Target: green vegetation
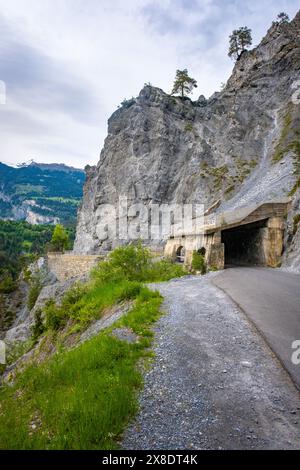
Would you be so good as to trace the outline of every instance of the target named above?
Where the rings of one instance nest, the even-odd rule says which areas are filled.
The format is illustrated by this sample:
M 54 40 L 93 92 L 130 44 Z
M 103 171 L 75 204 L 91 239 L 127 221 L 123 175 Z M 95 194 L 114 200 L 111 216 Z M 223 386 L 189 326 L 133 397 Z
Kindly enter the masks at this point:
M 287 141 L 290 136 L 291 132 L 291 126 L 293 121 L 292 112 L 292 108 L 293 107 L 289 106 L 284 118 L 283 123 L 283 125 L 279 139 L 279 140 L 275 148 L 275 152 L 272 159 L 272 162 L 275 163 L 279 162 L 283 157 L 285 153 L 289 150 L 288 145 L 289 145 Z
M 28 194 L 32 196 L 42 194 L 44 189 L 44 187 L 40 185 L 24 184 L 18 184 L 20 185 L 15 185 L 15 191 L 17 195 L 28 195 Z
M 275 148 L 275 152 L 272 159 L 272 162 L 275 163 L 279 162 L 284 156 L 284 155 L 290 151 L 294 154 L 293 160 L 294 166 L 294 173 L 297 177 L 296 181 L 293 187 L 289 193 L 289 196 L 293 196 L 300 187 L 300 121 L 297 110 L 296 106 L 290 103 L 288 107 L 285 115 L 283 121 L 283 125 L 279 139 L 277 144 Z
M 298 141 L 293 141 L 289 146 L 289 147 L 294 153 L 293 161 L 294 165 L 294 173 L 297 177 L 297 179 L 293 187 L 289 193 L 289 196 L 293 196 L 297 191 L 300 187 L 300 140 L 296 140 Z M 299 130 L 298 137 L 300 133 L 300 131 Z
M 28 304 L 27 304 L 30 311 L 33 308 L 40 293 L 42 289 L 42 285 L 39 276 L 35 276 L 35 277 L 30 279 L 30 287 L 28 297 Z
M 57 224 L 54 229 L 51 241 L 51 248 L 55 251 L 60 252 L 64 252 L 69 246 L 70 248 L 70 242 L 68 234 L 66 230 L 61 224 Z
M 13 347 L 11 347 L 7 349 L 6 360 L 6 367 L 12 364 L 17 360 L 23 355 L 27 353 L 32 347 L 34 343 L 32 339 L 30 337 L 30 339 L 24 342 L 18 342 L 14 343 Z M 3 368 L 5 369 L 5 367 L 3 364 Z
M 228 56 L 231 58 L 235 58 L 233 59 L 238 60 L 242 53 L 246 50 L 248 50 L 246 48 L 252 44 L 252 40 L 251 29 L 245 26 L 233 31 L 229 39 L 230 43 L 229 44 L 229 49 Z
M 34 345 L 36 341 L 45 331 L 46 330 L 43 319 L 43 313 L 42 309 L 36 309 L 34 313 L 34 323 L 32 327 L 32 340 Z
M 289 193 L 289 196 L 294 196 L 297 191 L 300 187 L 300 178 L 298 178 L 292 189 Z
M 223 187 L 226 176 L 229 172 L 229 168 L 226 164 L 219 167 L 217 167 L 209 166 L 205 161 L 201 166 L 201 171 L 200 176 L 204 178 L 211 177 L 212 177 L 213 181 L 213 187 L 215 191 L 220 191 Z
M 203 252 L 202 250 L 198 250 L 193 252 L 192 263 L 192 269 L 195 271 L 200 271 L 202 276 L 203 275 L 206 274 L 207 270 L 207 267 L 205 261 L 205 251 Z
M 240 158 L 234 157 L 235 159 L 235 168 L 233 168 L 233 174 L 230 173 L 228 165 L 224 165 L 217 167 L 209 166 L 207 162 L 204 162 L 201 164 L 200 175 L 203 178 L 212 178 L 212 189 L 216 192 L 224 191 L 224 195 L 228 195 L 236 189 L 236 185 L 242 184 L 245 179 L 251 174 L 251 171 L 258 165 L 257 159 L 245 160 Z
M 14 281 L 10 273 L 7 273 L 5 270 L 2 275 L 2 277 L 0 281 L 0 292 L 4 294 L 8 294 L 12 292 L 16 289 L 17 285 L 16 281 Z
M 142 383 L 142 378 L 137 369 L 138 362 L 151 356 L 149 349 L 152 333 L 150 327 L 158 317 L 161 300 L 158 294 L 153 294 L 149 292 L 147 299 L 145 295 L 137 300 L 135 308 L 121 321 L 116 326 L 130 327 L 139 337 L 139 342 L 132 344 L 127 344 L 110 335 L 108 331 L 72 350 L 58 354 L 39 367 L 29 366 L 13 387 L 7 387 L 0 392 L 0 399 L 3 405 L 0 420 L 0 448 L 5 449 L 112 449 L 116 447 L 116 440 L 137 409 L 137 392 Z
M 183 98 L 185 97 L 192 92 L 194 88 L 197 88 L 197 82 L 194 78 L 189 77 L 187 68 L 183 70 L 178 70 L 176 71 L 176 75 L 173 87 L 171 94 L 173 95 L 175 94 L 179 94 Z
M 11 167 L 0 163 L 0 178 L 3 192 L 8 199 L 4 201 L 0 200 L 0 218 L 14 218 L 14 208 L 21 207 L 22 203 L 26 200 L 34 201 L 35 205 L 32 207 L 32 211 L 40 216 L 49 217 L 58 217 L 61 223 L 71 228 L 75 224 L 78 206 L 82 198 L 83 186 L 85 179 L 85 175 L 83 171 L 70 168 L 60 165 L 43 165 L 33 164 L 16 168 Z
M 293 218 L 293 235 L 295 235 L 298 230 L 300 222 L 300 214 L 296 214 Z
M 139 244 L 116 249 L 106 262 L 101 263 L 94 271 L 89 283 L 76 285 L 64 297 L 60 305 L 50 301 L 43 311 L 36 311 L 36 324 L 33 332 L 35 341 L 41 336 L 40 349 L 43 357 L 43 343 L 51 343 L 58 352 L 39 364 L 31 364 L 17 377 L 13 385 L 3 387 L 0 391 L 0 449 L 112 449 L 117 447 L 118 438 L 137 410 L 137 393 L 142 384 L 141 366 L 151 359 L 152 325 L 160 316 L 161 297 L 144 286 L 143 282 L 161 281 L 186 274 L 183 268 L 168 261 L 156 261 L 151 258 L 149 251 Z M 129 313 L 96 337 L 70 350 L 65 350 L 63 340 L 69 335 L 76 334 L 93 320 L 101 317 L 107 308 L 126 299 L 134 300 L 134 304 Z M 137 336 L 137 341 L 133 343 L 124 342 L 111 334 L 115 327 L 129 327 Z
M 46 330 L 57 331 L 65 327 L 71 319 L 72 325 L 72 331 L 84 329 L 94 318 L 100 318 L 104 310 L 119 302 L 136 298 L 144 289 L 142 282 L 161 282 L 187 274 L 183 267 L 166 260 L 156 261 L 152 258 L 149 250 L 141 246 L 132 244 L 126 247 L 121 247 L 114 250 L 107 261 L 102 262 L 93 270 L 90 283 L 85 285 L 81 284 L 76 285 L 66 293 L 61 302 L 57 305 L 54 300 L 49 300 L 44 309 Z
M 62 203 L 75 205 L 77 208 L 80 204 L 80 199 L 69 198 L 59 197 L 47 197 L 43 198 L 36 198 L 36 201 L 39 203 L 43 204 L 51 202 L 57 202 Z
M 53 230 L 53 226 L 43 225 L 31 225 L 23 221 L 16 222 L 10 221 L 0 221 L 0 292 L 7 293 L 15 289 L 16 285 L 16 281 L 22 269 L 36 258 L 36 256 L 43 254 L 48 243 L 50 242 Z
M 125 99 L 122 101 L 120 106 L 127 109 L 128 108 L 129 108 L 133 105 L 134 105 L 136 101 L 137 100 L 133 97 L 129 99 Z
M 283 12 L 282 12 L 280 13 L 279 13 L 275 22 L 273 22 L 273 26 L 275 24 L 279 25 L 278 24 L 282 25 L 283 24 L 288 24 L 290 20 L 290 19 L 287 13 Z
M 49 248 L 54 229 L 53 225 L 32 225 L 22 221 L 15 222 L 13 221 L 0 221 L 0 293 L 8 293 L 14 291 L 17 285 L 16 282 L 22 269 L 25 269 L 25 280 L 30 281 L 30 273 L 26 271 L 26 267 L 38 257 L 44 254 Z M 71 249 L 75 234 L 75 230 L 70 228 L 65 230 L 70 241 L 67 247 Z
M 229 195 L 231 193 L 235 190 L 235 186 L 236 185 L 232 184 L 228 186 L 224 192 L 225 195 Z
M 216 266 L 213 265 L 209 267 L 209 271 L 214 272 L 219 271 L 219 268 Z
M 0 330 L 5 330 L 11 326 L 12 322 L 14 319 L 14 314 L 9 308 L 6 304 L 5 297 L 5 293 L 0 293 Z M 1 368 L 0 371 L 1 373 Z
M 257 159 L 254 158 L 249 161 L 248 160 L 244 160 L 240 158 L 236 158 L 236 173 L 234 177 L 233 178 L 233 182 L 243 183 L 246 178 L 250 175 L 252 170 L 256 167 L 258 163 Z
M 193 131 L 193 127 L 192 122 L 191 124 L 190 122 L 186 124 L 184 128 L 185 132 L 191 132 Z

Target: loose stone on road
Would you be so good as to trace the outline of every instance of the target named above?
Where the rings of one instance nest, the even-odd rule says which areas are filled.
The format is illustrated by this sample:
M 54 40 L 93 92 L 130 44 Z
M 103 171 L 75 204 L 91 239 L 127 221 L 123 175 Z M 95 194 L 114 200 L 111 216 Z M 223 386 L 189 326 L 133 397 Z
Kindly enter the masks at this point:
M 155 327 L 155 358 L 152 368 L 145 374 L 145 387 L 140 398 L 140 413 L 125 433 L 122 445 L 125 449 L 273 449 L 281 448 L 300 449 L 300 395 L 288 375 L 238 307 L 219 289 L 211 283 L 217 273 L 211 273 L 203 277 L 191 276 L 152 286 L 165 297 L 163 308 L 165 313 Z

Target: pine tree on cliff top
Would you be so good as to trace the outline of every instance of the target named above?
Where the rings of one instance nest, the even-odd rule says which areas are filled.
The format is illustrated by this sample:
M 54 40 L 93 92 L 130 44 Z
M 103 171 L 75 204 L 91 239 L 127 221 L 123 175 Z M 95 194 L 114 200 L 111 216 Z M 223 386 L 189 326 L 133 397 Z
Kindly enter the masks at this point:
M 229 50 L 228 54 L 231 58 L 233 57 L 236 61 L 244 51 L 248 49 L 245 49 L 252 44 L 252 40 L 251 29 L 245 26 L 233 31 L 229 39 Z
M 281 24 L 285 24 L 289 23 L 290 20 L 288 15 L 284 12 L 282 12 L 278 14 L 277 18 L 277 22 Z

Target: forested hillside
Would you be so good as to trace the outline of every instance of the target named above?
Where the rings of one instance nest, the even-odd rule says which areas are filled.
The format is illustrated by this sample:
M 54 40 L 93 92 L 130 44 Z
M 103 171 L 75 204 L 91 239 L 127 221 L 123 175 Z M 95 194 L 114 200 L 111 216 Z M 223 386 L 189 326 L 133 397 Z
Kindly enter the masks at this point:
M 31 225 L 24 221 L 0 221 L 0 292 L 8 292 L 14 289 L 17 278 L 22 268 L 26 266 L 40 255 L 44 254 L 50 243 L 54 229 L 54 225 Z M 72 245 L 74 237 L 74 229 L 68 229 L 68 233 L 70 240 L 70 249 Z
M 23 165 L 17 168 L 11 167 L 4 164 L 0 163 L 0 218 L 4 219 L 21 220 L 25 220 L 33 224 L 46 223 L 56 223 L 60 222 L 68 226 L 74 225 L 76 220 L 77 210 L 82 198 L 82 190 L 85 179 L 84 171 L 63 165 L 51 164 L 39 164 L 32 162 L 28 165 Z

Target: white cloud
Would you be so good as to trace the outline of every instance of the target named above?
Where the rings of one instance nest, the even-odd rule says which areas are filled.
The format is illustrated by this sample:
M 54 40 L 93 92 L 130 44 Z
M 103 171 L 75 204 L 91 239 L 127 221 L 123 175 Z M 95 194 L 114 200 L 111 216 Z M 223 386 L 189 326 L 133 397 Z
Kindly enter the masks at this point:
M 59 161 L 78 166 L 97 162 L 101 147 L 106 134 L 108 118 L 124 98 L 136 96 L 146 81 L 170 91 L 176 68 L 186 67 L 198 82 L 197 94 L 211 95 L 230 74 L 232 64 L 227 56 L 228 34 L 236 27 L 246 24 L 253 29 L 255 43 L 259 41 L 279 11 L 286 10 L 292 17 L 297 11 L 297 1 L 259 0 L 239 2 L 232 0 L 102 0 L 0 0 L 2 42 L 0 48 L 0 80 L 6 77 L 8 96 L 7 106 L 0 105 L 0 119 L 1 159 L 15 163 L 33 157 L 40 161 Z

